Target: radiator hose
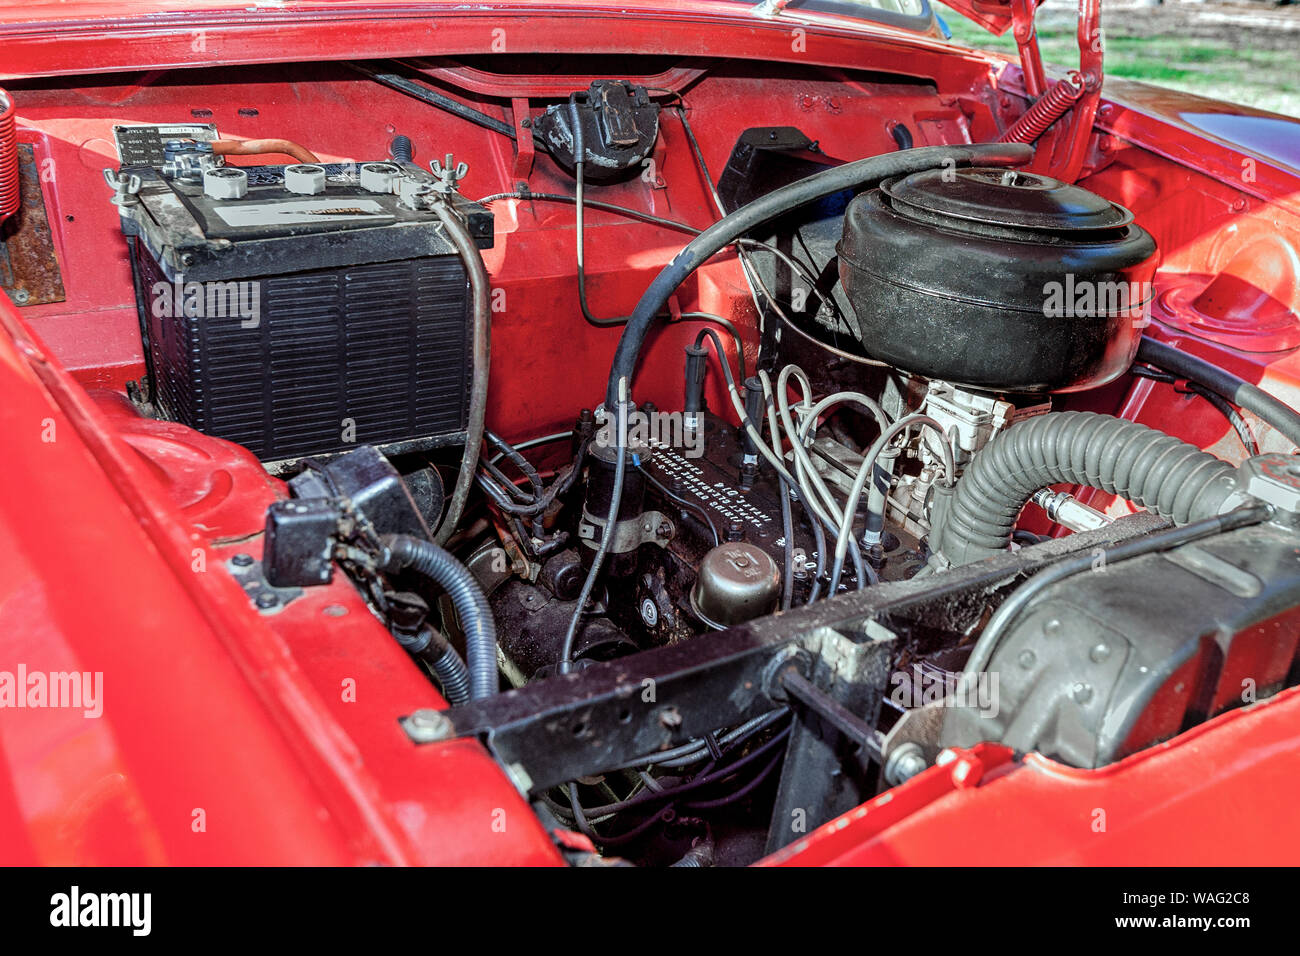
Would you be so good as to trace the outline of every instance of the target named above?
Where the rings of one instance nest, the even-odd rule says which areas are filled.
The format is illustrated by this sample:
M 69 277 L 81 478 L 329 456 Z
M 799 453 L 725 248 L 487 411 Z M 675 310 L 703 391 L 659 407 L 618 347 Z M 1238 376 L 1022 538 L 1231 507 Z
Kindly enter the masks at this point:
M 1161 515 L 1180 525 L 1218 514 L 1237 486 L 1236 469 L 1193 445 L 1141 424 L 1091 412 L 1048 413 L 1011 426 L 977 454 L 948 497 L 943 489 L 936 489 L 931 548 L 953 565 L 967 564 L 1006 550 L 1019 514 L 1034 492 L 1054 484 L 1067 483 L 1101 489 Z
M 469 699 L 478 700 L 494 695 L 498 689 L 497 643 L 494 620 L 486 598 L 471 572 L 449 552 L 436 544 L 407 535 L 386 536 L 379 564 L 383 571 L 414 570 L 443 588 L 451 599 L 466 639 L 466 653 L 470 682 Z

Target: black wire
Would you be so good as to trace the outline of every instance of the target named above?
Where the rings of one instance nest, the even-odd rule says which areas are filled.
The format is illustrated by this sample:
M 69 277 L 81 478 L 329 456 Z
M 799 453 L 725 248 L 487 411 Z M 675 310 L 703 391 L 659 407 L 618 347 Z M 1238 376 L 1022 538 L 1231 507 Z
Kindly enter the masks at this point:
M 669 219 L 629 207 L 583 197 L 584 207 L 607 211 L 685 234 L 697 236 L 704 231 L 679 221 Z M 815 291 L 818 287 L 817 279 L 804 264 L 772 243 L 747 237 L 736 239 L 735 245 L 764 249 L 781 259 Z M 505 191 L 478 198 L 475 202 L 481 205 L 504 199 L 509 199 L 576 204 L 576 197 L 565 194 Z M 824 301 L 834 302 L 823 297 Z
M 679 496 L 671 491 L 646 471 L 644 466 L 638 466 L 646 480 L 663 495 L 683 508 L 694 512 L 701 517 L 708 527 L 713 537 L 715 547 L 721 544 L 721 538 L 717 528 L 708 512 L 704 507 Z
M 782 610 L 788 610 L 793 606 L 794 550 L 793 536 L 794 532 L 792 509 L 789 496 L 789 484 L 784 477 L 778 475 L 782 510 L 782 521 L 784 541 L 784 568 L 782 590 Z
M 707 339 L 711 341 L 718 356 L 727 383 L 731 391 L 736 391 L 736 384 L 719 337 L 712 329 L 702 329 L 695 340 L 698 347 Z M 855 577 L 860 590 L 870 580 L 875 571 L 868 573 L 864 564 L 860 550 L 855 539 L 848 549 L 848 554 L 853 562 Z M 820 576 L 824 560 L 825 540 L 819 535 L 818 553 L 818 576 Z M 740 416 L 742 425 L 752 426 L 755 433 L 761 437 L 762 428 L 751 421 L 742 409 Z M 805 500 L 804 505 L 813 525 L 817 529 L 820 519 Z M 833 535 L 838 535 L 839 529 L 828 523 L 827 527 Z M 819 593 L 820 588 L 815 588 L 815 593 Z
M 736 791 L 726 796 L 712 800 L 704 801 L 690 801 L 683 804 L 687 809 L 696 810 L 713 809 L 737 802 L 748 796 L 764 782 L 783 759 L 784 754 L 778 753 L 772 759 L 750 782 Z
M 591 817 L 606 816 L 662 799 L 672 799 L 685 793 L 723 781 L 740 769 L 758 759 L 785 741 L 791 731 L 788 725 L 770 739 L 734 762 L 716 771 L 703 771 L 683 784 L 658 791 L 648 791 L 622 801 L 594 808 L 584 808 L 584 813 Z
M 1224 398 L 1207 387 L 1195 381 L 1181 379 L 1172 373 L 1135 364 L 1131 370 L 1134 375 L 1174 386 L 1175 390 L 1198 395 L 1215 407 L 1228 421 L 1249 454 L 1253 456 L 1259 454 L 1259 447 L 1251 428 L 1236 408 Z M 1179 381 L 1185 382 L 1184 388 L 1179 388 Z

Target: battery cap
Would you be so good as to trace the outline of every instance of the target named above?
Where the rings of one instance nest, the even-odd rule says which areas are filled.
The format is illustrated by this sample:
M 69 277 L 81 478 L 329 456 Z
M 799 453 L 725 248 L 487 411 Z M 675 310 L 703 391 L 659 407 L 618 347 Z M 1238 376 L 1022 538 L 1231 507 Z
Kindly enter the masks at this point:
M 289 191 L 297 194 L 314 195 L 324 192 L 326 185 L 326 172 L 322 166 L 311 164 L 297 164 L 284 167 L 284 178 L 285 188 Z

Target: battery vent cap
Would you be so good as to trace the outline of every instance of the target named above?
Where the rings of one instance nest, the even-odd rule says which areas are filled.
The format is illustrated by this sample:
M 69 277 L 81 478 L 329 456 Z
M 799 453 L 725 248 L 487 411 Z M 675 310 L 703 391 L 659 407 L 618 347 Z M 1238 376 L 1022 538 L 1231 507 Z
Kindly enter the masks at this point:
M 388 163 L 367 163 L 360 166 L 359 179 L 361 187 L 373 193 L 390 194 L 394 193 L 394 184 L 401 171 L 395 165 Z
M 203 179 L 204 185 L 204 193 L 207 197 L 218 200 L 244 198 L 248 189 L 248 176 L 243 170 L 233 167 L 222 166 L 205 170 Z
M 326 183 L 326 172 L 322 166 L 310 164 L 297 164 L 284 167 L 284 178 L 285 188 L 291 192 L 304 195 L 316 195 L 325 191 Z

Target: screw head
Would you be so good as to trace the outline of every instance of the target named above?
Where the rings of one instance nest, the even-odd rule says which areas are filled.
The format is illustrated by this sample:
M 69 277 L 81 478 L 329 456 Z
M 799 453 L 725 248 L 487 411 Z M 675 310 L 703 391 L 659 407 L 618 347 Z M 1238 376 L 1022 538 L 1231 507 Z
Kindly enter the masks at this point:
M 263 591 L 257 595 L 255 602 L 257 607 L 261 609 L 269 609 L 276 606 L 280 603 L 280 599 L 275 593 L 268 591 Z
M 249 567 L 254 564 L 254 559 L 250 554 L 244 553 L 238 553 L 231 558 L 231 563 L 238 567 Z

